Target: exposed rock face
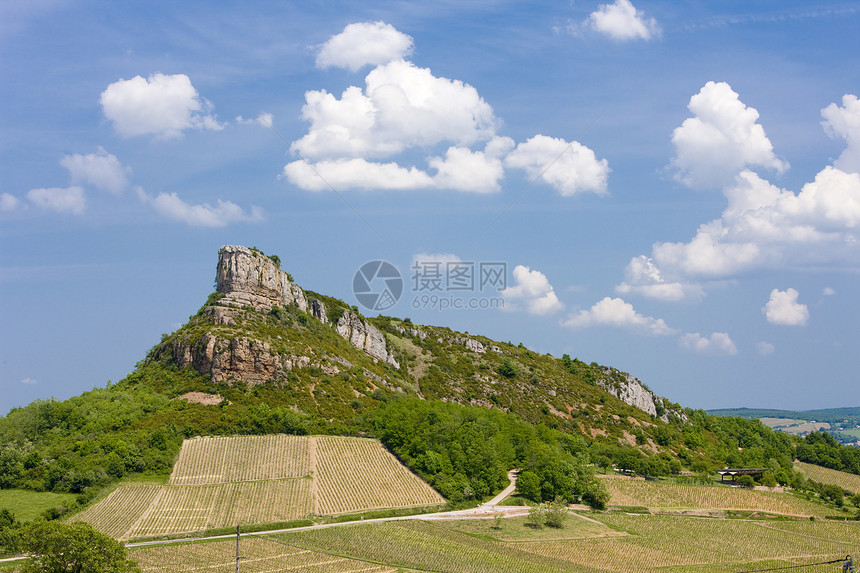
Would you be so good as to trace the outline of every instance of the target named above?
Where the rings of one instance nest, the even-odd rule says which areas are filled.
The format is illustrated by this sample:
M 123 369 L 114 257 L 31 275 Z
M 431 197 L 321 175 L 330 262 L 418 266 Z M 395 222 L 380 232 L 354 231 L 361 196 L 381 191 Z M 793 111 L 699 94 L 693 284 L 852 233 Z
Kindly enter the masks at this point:
M 312 316 L 324 324 L 330 324 L 324 302 L 314 299 L 309 302 L 303 290 L 289 279 L 288 274 L 280 269 L 273 260 L 258 251 L 239 246 L 227 245 L 219 249 L 219 260 L 216 275 L 216 290 L 223 295 L 204 310 L 216 324 L 234 326 L 238 319 L 248 308 L 261 313 L 269 313 L 274 306 L 285 307 L 294 305 L 303 311 L 309 311 Z M 179 337 L 166 350 L 181 367 L 190 365 L 203 374 L 210 375 L 213 382 L 219 383 L 231 380 L 240 380 L 250 385 L 283 381 L 291 369 L 311 365 L 310 356 L 290 356 L 274 351 L 269 342 L 244 336 L 221 336 L 208 332 L 191 344 Z M 345 312 L 334 328 L 357 348 L 377 359 L 399 368 L 399 364 L 389 352 L 384 334 L 354 313 Z
M 479 354 L 489 351 L 499 353 L 500 349 L 498 346 L 492 345 L 485 347 L 479 340 L 457 336 L 451 341 L 455 344 L 463 345 L 468 349 Z
M 351 311 L 345 311 L 336 324 L 336 329 L 339 334 L 348 340 L 357 348 L 365 352 L 376 359 L 381 360 L 397 368 L 401 367 L 393 355 L 388 352 L 384 333 L 376 328 Z
M 213 319 L 220 324 L 232 324 L 232 318 L 235 314 L 234 308 L 250 307 L 259 312 L 269 312 L 273 306 L 285 306 L 294 304 L 306 312 L 308 305 L 303 290 L 289 280 L 287 274 L 279 269 L 275 262 L 261 253 L 239 246 L 221 246 L 216 276 L 216 291 L 226 295 L 216 302 L 212 312 Z
M 639 379 L 610 367 L 605 367 L 604 372 L 609 375 L 609 379 L 602 378 L 597 380 L 597 385 L 624 402 L 654 416 L 657 416 L 657 408 L 655 402 L 657 398 L 652 392 L 645 387 Z M 661 419 L 668 422 L 668 415 L 662 414 Z
M 213 382 L 218 383 L 234 380 L 242 380 L 250 386 L 285 379 L 287 374 L 292 368 L 308 366 L 311 358 L 304 356 L 283 356 L 273 352 L 270 345 L 266 342 L 245 337 L 226 339 L 207 333 L 202 336 L 199 341 L 192 345 L 187 345 L 178 339 L 173 347 L 173 357 L 181 368 L 190 365 L 203 374 L 211 375 Z
M 311 313 L 313 317 L 317 319 L 324 324 L 328 324 L 328 320 L 324 303 L 318 300 L 314 299 L 311 304 Z

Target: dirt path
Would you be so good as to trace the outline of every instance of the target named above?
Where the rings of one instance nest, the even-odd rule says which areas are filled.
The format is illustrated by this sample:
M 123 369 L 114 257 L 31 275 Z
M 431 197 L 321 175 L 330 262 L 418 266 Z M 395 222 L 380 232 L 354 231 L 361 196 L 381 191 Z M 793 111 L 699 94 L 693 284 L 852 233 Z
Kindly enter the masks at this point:
M 488 506 L 496 506 L 515 491 L 516 485 L 516 475 L 519 470 L 513 469 L 508 472 L 509 485 L 504 490 L 487 502 L 481 505 Z

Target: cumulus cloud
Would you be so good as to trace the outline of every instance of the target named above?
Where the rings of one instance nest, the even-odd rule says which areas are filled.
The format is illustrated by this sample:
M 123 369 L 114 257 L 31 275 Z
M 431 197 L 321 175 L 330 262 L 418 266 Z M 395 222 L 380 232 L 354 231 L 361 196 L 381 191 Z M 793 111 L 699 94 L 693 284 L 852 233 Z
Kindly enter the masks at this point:
M 654 18 L 646 18 L 642 12 L 634 7 L 630 0 L 617 0 L 611 4 L 601 4 L 598 9 L 589 16 L 584 25 L 617 41 L 644 40 L 649 40 L 660 36 L 661 31 L 659 26 Z
M 433 157 L 428 160 L 429 167 L 437 171 L 433 178 L 435 185 L 440 188 L 483 193 L 497 192 L 501 189 L 500 182 L 504 176 L 504 168 L 501 156 L 514 146 L 512 139 L 504 137 L 496 137 L 488 143 L 484 151 L 473 151 L 467 147 L 450 147 L 446 152 L 444 157 Z
M 759 355 L 763 356 L 767 356 L 772 354 L 775 350 L 775 346 L 772 344 L 765 341 L 761 341 L 756 344 L 756 350 Z
M 650 256 L 634 257 L 628 265 L 626 281 L 617 287 L 619 293 L 634 292 L 671 301 L 673 289 L 665 285 L 692 285 L 703 279 L 720 279 L 757 269 L 852 263 L 858 260 L 857 242 L 860 225 L 860 173 L 845 171 L 833 166 L 826 166 L 797 193 L 777 187 L 750 170 L 742 170 L 723 191 L 727 205 L 720 218 L 700 225 L 694 237 L 688 242 L 658 242 L 653 245 Z
M 68 170 L 73 184 L 88 184 L 100 189 L 116 194 L 121 193 L 128 185 L 128 174 L 130 169 L 123 167 L 118 158 L 99 147 L 96 153 L 84 155 L 79 154 L 67 155 L 61 159 L 60 164 Z
M 516 284 L 500 291 L 505 301 L 505 310 L 518 310 L 522 304 L 528 312 L 532 314 L 542 315 L 556 312 L 562 309 L 564 305 L 559 301 L 552 286 L 544 274 L 536 270 L 532 271 L 528 266 L 517 265 L 512 273 Z
M 848 172 L 860 172 L 860 101 L 855 95 L 847 94 L 842 97 L 842 108 L 834 102 L 820 112 L 825 119 L 822 123 L 827 134 L 834 138 L 840 138 L 845 140 L 847 145 L 840 157 L 834 162 L 834 166 Z
M 382 157 L 398 153 L 410 147 L 432 145 L 445 141 L 466 145 L 491 138 L 494 134 L 497 121 L 490 106 L 479 95 L 475 88 L 462 82 L 434 76 L 429 69 L 417 67 L 410 62 L 399 60 L 375 68 L 367 75 L 365 91 L 355 86 L 348 87 L 338 99 L 324 90 L 307 92 L 301 116 L 311 124 L 308 134 L 293 143 L 291 148 L 303 157 L 311 159 L 342 156 Z
M 412 52 L 413 42 L 411 37 L 398 31 L 389 24 L 379 21 L 371 22 L 354 23 L 347 25 L 341 33 L 333 36 L 323 44 L 316 58 L 316 65 L 320 68 L 336 67 L 345 68 L 355 72 L 367 65 L 381 65 L 407 56 Z
M 727 83 L 710 81 L 692 98 L 687 106 L 694 116 L 687 119 L 673 131 L 672 140 L 677 153 L 670 163 L 678 181 L 692 188 L 720 187 L 731 182 L 737 173 L 748 167 L 756 166 L 775 170 L 780 173 L 788 169 L 788 164 L 775 156 L 772 145 L 761 125 L 757 123 L 759 115 L 756 109 L 746 106 Z
M 622 299 L 606 297 L 595 304 L 588 310 L 582 310 L 569 316 L 561 325 L 575 329 L 597 326 L 608 326 L 626 328 L 652 335 L 665 335 L 674 334 L 674 330 L 667 326 L 663 320 L 643 315 L 635 311 L 633 305 L 626 302 Z
M 50 210 L 58 212 L 68 212 L 78 215 L 84 213 L 86 206 L 86 200 L 83 188 L 76 186 L 72 186 L 67 188 L 39 188 L 30 190 L 26 195 L 27 199 L 33 204 L 41 209 Z
M 0 212 L 12 211 L 16 209 L 21 205 L 21 201 L 16 197 L 8 193 L 4 193 L 0 194 Z
M 682 348 L 701 354 L 722 355 L 736 355 L 738 352 L 735 345 L 727 333 L 721 332 L 714 332 L 709 337 L 705 337 L 698 333 L 687 333 L 680 337 L 679 344 Z
M 153 74 L 146 79 L 138 75 L 129 80 L 121 79 L 109 85 L 101 95 L 100 102 L 105 116 L 112 121 L 116 132 L 125 137 L 151 135 L 165 139 L 180 137 L 185 129 L 201 129 L 218 130 L 223 128 L 210 113 L 212 105 L 201 98 L 188 77 L 183 74 L 168 75 L 160 74 Z
M 576 141 L 568 142 L 560 138 L 553 138 L 542 135 L 537 135 L 519 145 L 505 159 L 505 166 L 524 169 L 532 179 L 538 178 L 552 186 L 563 196 L 568 196 L 583 192 L 591 192 L 601 195 L 606 193 L 607 180 L 610 170 L 606 159 L 598 160 L 592 150 Z
M 487 194 L 500 191 L 507 168 L 522 168 L 537 177 L 548 166 L 541 179 L 557 188 L 564 196 L 587 191 L 605 194 L 608 171 L 606 160 L 597 160 L 593 151 L 577 142 L 569 142 L 540 135 L 516 147 L 514 141 L 497 133 L 501 122 L 475 88 L 463 81 L 436 76 L 429 70 L 404 59 L 412 50 L 412 39 L 384 22 L 351 24 L 323 45 L 316 60 L 319 67 L 338 66 L 356 70 L 366 65 L 376 66 L 365 76 L 364 86 L 349 86 L 338 95 L 324 89 L 307 91 L 301 117 L 309 124 L 307 133 L 291 143 L 291 151 L 303 161 L 294 161 L 285 166 L 283 176 L 292 183 L 306 190 L 339 189 L 443 189 Z M 419 154 L 427 164 L 415 159 Z
M 21 384 L 28 385 L 34 385 L 38 383 L 36 379 L 30 377 L 26 377 L 21 380 Z
M 829 287 L 825 287 L 822 291 L 822 295 L 825 296 L 832 296 L 836 294 L 836 292 L 833 288 Z
M 644 256 L 632 258 L 625 271 L 627 282 L 623 282 L 615 288 L 616 292 L 623 295 L 630 294 L 636 294 L 655 299 L 665 301 L 698 300 L 704 296 L 704 289 L 700 284 L 675 281 L 669 282 L 664 279 L 659 269 L 652 260 Z
M 664 275 L 679 277 L 724 277 L 764 266 L 777 266 L 784 264 L 823 263 L 855 257 L 856 230 L 860 224 L 860 175 L 841 171 L 828 166 L 817 175 L 814 181 L 806 184 L 798 194 L 776 187 L 750 171 L 744 171 L 738 176 L 734 185 L 724 190 L 728 204 L 720 219 L 701 225 L 692 240 L 686 243 L 654 243 L 651 257 L 636 257 L 627 268 L 647 262 Z M 642 284 L 654 284 L 642 275 Z
M 160 214 L 166 218 L 186 223 L 190 226 L 215 228 L 238 222 L 258 222 L 264 219 L 262 210 L 258 207 L 252 206 L 250 212 L 246 212 L 239 206 L 229 201 L 218 200 L 214 206 L 208 203 L 196 204 L 190 204 L 181 199 L 176 193 L 161 193 L 156 196 L 151 196 L 141 189 L 137 190 L 139 199 L 143 202 L 149 204 Z
M 300 188 L 312 191 L 321 191 L 332 187 L 336 189 L 354 188 L 365 189 L 402 190 L 432 187 L 434 181 L 428 174 L 415 167 L 405 168 L 394 162 L 384 163 L 373 162 L 360 158 L 325 160 L 310 164 L 302 160 L 291 162 L 284 167 L 283 174 L 288 180 Z
M 762 310 L 765 315 L 768 322 L 779 325 L 801 326 L 805 325 L 809 318 L 809 313 L 806 305 L 798 303 L 799 292 L 792 288 L 788 288 L 786 291 L 772 290 L 769 300 Z

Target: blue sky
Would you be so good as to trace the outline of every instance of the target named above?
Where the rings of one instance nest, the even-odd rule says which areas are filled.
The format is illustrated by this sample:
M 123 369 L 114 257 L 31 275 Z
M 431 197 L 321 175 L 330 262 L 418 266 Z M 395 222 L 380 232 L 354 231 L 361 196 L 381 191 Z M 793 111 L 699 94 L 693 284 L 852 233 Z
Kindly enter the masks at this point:
M 64 398 L 124 376 L 161 337 L 186 321 L 212 292 L 218 247 L 225 244 L 253 245 L 279 256 L 301 286 L 355 303 L 352 276 L 367 261 L 388 260 L 402 272 L 406 290 L 389 314 L 618 367 L 674 401 L 696 408 L 740 406 L 802 409 L 859 405 L 857 340 L 860 203 L 860 3 L 647 1 L 364 3 L 53 2 L 12 0 L 0 9 L 0 411 L 52 396 Z M 414 279 L 437 263 L 445 269 L 504 262 L 507 290 L 415 290 Z M 501 298 L 504 309 L 439 310 L 431 294 L 480 306 Z

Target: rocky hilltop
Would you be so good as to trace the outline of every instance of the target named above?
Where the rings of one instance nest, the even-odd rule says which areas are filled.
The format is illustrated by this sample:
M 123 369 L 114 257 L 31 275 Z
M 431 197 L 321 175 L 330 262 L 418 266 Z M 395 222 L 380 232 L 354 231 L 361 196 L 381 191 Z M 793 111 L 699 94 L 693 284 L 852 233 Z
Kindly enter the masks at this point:
M 365 401 L 380 399 L 377 391 L 395 391 L 424 398 L 517 411 L 527 419 L 563 424 L 594 436 L 614 427 L 618 438 L 630 442 L 639 430 L 656 420 L 684 419 L 682 411 L 655 395 L 636 378 L 613 368 L 537 354 L 525 348 L 436 327 L 413 325 L 410 320 L 387 317 L 366 318 L 342 301 L 302 289 L 280 266 L 280 259 L 253 248 L 226 245 L 219 250 L 215 292 L 190 322 L 155 346 L 147 358 L 194 369 L 216 384 L 268 385 L 294 396 L 295 408 L 335 418 Z
M 251 312 L 266 315 L 291 307 L 303 312 L 311 311 L 311 316 L 325 324 L 330 324 L 324 302 L 307 296 L 303 289 L 292 281 L 290 275 L 280 269 L 278 260 L 266 256 L 259 251 L 240 246 L 227 245 L 220 248 L 216 276 L 216 293 L 202 311 L 214 324 L 234 327 L 242 324 Z M 311 365 L 312 357 L 308 355 L 285 355 L 274 350 L 272 342 L 230 332 L 229 336 L 223 336 L 217 328 L 192 341 L 185 337 L 176 338 L 170 348 L 173 360 L 182 367 L 190 365 L 203 374 L 210 375 L 214 382 L 241 381 L 251 385 L 284 380 L 292 369 Z M 331 325 L 337 333 L 373 358 L 399 369 L 399 364 L 389 351 L 384 334 L 378 329 L 352 311 L 343 311 L 336 323 Z

